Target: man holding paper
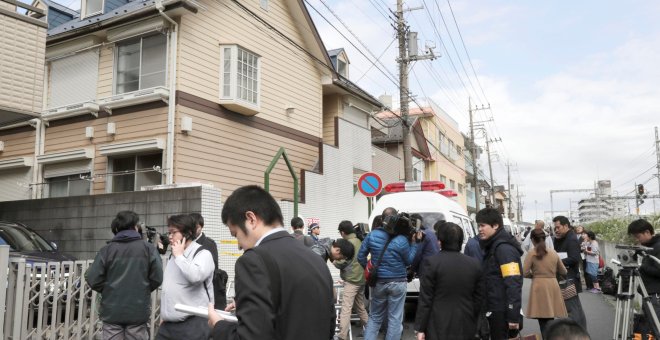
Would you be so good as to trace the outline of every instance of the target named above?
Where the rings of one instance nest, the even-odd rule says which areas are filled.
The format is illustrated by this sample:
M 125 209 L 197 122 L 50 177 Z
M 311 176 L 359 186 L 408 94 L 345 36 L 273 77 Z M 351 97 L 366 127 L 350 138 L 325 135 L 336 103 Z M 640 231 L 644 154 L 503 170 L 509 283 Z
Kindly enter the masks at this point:
M 239 246 L 246 251 L 235 263 L 235 305 L 238 322 L 234 323 L 224 319 L 209 305 L 209 324 L 212 328 L 213 340 L 264 339 L 292 340 L 307 339 L 327 340 L 332 338 L 335 325 L 335 315 L 333 301 L 333 282 L 328 268 L 321 257 L 292 237 L 283 227 L 283 217 L 279 206 L 270 194 L 258 186 L 245 186 L 234 191 L 224 204 L 221 216 L 223 223 L 227 225 L 232 235 L 237 238 Z M 227 311 L 235 306 L 229 305 Z

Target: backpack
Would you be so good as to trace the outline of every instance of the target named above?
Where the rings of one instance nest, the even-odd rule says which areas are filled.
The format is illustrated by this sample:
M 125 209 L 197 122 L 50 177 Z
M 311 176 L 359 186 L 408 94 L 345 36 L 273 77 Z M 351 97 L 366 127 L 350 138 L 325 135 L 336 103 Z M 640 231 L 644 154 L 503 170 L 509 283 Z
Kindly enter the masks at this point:
M 602 271 L 602 274 L 598 274 L 598 281 L 600 285 L 602 293 L 610 295 L 616 295 L 618 286 L 614 274 L 613 269 L 606 265 Z

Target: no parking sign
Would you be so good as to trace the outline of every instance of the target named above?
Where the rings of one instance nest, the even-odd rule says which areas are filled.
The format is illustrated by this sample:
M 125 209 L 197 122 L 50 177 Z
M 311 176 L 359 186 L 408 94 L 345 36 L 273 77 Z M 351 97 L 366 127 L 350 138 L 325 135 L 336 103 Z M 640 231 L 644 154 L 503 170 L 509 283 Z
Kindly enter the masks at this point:
M 357 183 L 358 189 L 364 196 L 368 197 L 372 197 L 377 196 L 381 192 L 382 188 L 382 181 L 380 177 L 376 174 L 371 172 L 367 172 L 360 177 Z

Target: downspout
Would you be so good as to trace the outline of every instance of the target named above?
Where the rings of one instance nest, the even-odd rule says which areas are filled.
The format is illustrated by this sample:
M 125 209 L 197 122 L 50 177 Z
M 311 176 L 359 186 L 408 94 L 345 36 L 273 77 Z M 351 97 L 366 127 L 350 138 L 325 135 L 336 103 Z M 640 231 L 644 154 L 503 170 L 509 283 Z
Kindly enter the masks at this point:
M 32 196 L 33 199 L 39 199 L 43 197 L 42 193 L 43 189 L 43 170 L 37 161 L 37 157 L 44 154 L 45 146 L 45 128 L 48 123 L 39 118 L 35 118 L 29 122 L 35 129 L 35 149 L 32 168 L 32 181 L 33 185 Z M 45 111 L 48 106 L 48 92 L 49 86 L 48 61 L 44 65 L 44 76 L 42 98 L 42 112 Z
M 158 10 L 160 15 L 172 24 L 173 28 L 170 32 L 170 43 L 171 49 L 170 58 L 169 89 L 168 112 L 167 128 L 166 165 L 166 184 L 173 184 L 174 158 L 174 130 L 176 111 L 176 104 L 175 100 L 176 96 L 176 74 L 177 50 L 178 24 L 166 14 L 163 12 L 164 8 L 162 0 L 156 0 L 155 5 Z

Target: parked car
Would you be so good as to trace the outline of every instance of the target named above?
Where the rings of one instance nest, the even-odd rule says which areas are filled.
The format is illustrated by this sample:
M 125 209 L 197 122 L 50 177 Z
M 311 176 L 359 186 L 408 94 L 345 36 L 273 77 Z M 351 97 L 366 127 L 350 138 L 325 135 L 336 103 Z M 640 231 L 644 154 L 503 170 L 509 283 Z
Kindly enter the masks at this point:
M 77 260 L 73 256 L 63 253 L 57 250 L 57 246 L 54 242 L 49 242 L 36 232 L 28 227 L 20 223 L 0 221 L 0 245 L 10 245 L 10 257 L 14 257 L 25 258 L 27 262 L 50 262 L 73 261 Z

